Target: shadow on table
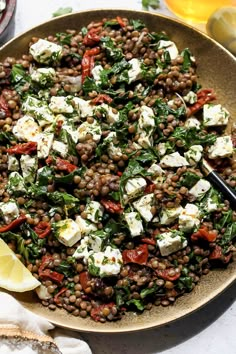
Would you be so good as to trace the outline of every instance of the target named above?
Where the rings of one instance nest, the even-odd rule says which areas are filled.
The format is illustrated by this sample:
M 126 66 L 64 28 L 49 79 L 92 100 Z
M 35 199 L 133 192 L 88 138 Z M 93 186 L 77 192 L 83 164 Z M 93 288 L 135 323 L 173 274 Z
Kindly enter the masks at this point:
M 215 321 L 232 305 L 235 299 L 236 289 L 236 282 L 222 294 L 197 311 L 186 317 L 178 320 L 172 323 L 157 329 L 153 329 L 139 332 L 119 334 L 82 334 L 82 336 L 89 344 L 94 354 L 148 354 L 162 352 L 178 345 L 201 332 Z

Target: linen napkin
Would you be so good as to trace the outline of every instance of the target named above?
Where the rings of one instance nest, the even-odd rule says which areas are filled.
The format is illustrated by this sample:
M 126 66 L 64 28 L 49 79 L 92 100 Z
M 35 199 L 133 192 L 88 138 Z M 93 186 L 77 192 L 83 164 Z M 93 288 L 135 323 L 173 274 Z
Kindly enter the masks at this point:
M 92 354 L 92 353 L 87 343 L 80 339 L 78 334 L 76 332 L 55 328 L 50 322 L 43 318 L 34 314 L 25 308 L 10 295 L 0 291 L 0 353 L 3 354 L 52 354 Z

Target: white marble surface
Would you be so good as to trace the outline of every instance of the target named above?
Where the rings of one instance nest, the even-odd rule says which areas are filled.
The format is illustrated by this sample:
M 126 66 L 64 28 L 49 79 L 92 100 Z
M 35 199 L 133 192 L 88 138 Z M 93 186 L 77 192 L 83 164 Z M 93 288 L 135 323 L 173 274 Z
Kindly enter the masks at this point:
M 175 354 L 223 354 L 236 354 L 236 338 L 235 334 L 236 322 L 236 305 L 235 301 L 236 287 L 236 282 L 229 289 L 203 308 L 189 316 L 164 327 L 145 331 L 137 333 L 126 334 L 108 335 L 83 333 L 82 336 L 90 345 L 94 354 L 154 354 L 158 353 Z M 78 11 L 93 8 L 120 8 L 141 9 L 141 0 L 94 0 L 90 2 L 81 0 L 18 0 L 15 18 L 15 29 L 14 34 L 16 35 L 52 17 L 52 13 L 60 7 L 66 7 L 71 6 L 74 11 Z M 159 12 L 168 14 L 168 12 L 162 3 Z

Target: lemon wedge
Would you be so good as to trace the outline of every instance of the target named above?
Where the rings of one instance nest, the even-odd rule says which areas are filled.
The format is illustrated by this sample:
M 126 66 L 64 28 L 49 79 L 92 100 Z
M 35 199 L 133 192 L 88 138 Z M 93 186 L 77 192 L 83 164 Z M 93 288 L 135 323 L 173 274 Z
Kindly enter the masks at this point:
M 206 27 L 207 32 L 210 36 L 221 44 L 235 55 L 236 55 L 236 7 L 222 7 L 214 12 L 209 18 Z
M 0 240 L 0 287 L 6 289 L 10 291 L 23 292 L 31 290 L 37 287 L 41 284 L 31 273 L 17 257 L 15 254 L 1 238 Z

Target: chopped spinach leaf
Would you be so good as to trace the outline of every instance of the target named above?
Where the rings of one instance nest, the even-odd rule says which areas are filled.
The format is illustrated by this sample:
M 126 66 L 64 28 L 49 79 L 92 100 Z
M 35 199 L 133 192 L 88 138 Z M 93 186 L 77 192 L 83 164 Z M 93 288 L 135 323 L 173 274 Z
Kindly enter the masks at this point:
M 184 186 L 190 189 L 191 188 L 202 178 L 196 174 L 188 171 L 183 174 L 179 183 L 182 186 Z
M 65 7 L 63 8 L 61 7 L 57 9 L 52 15 L 54 17 L 56 17 L 64 15 L 72 12 L 72 7 Z
M 56 33 L 56 37 L 59 43 L 63 45 L 63 44 L 68 45 L 70 45 L 71 41 L 71 38 L 74 36 L 71 34 L 62 32 L 60 33 Z
M 131 19 L 130 22 L 131 25 L 133 26 L 134 30 L 140 30 L 146 27 L 145 23 L 143 21 L 139 20 L 137 20 Z

